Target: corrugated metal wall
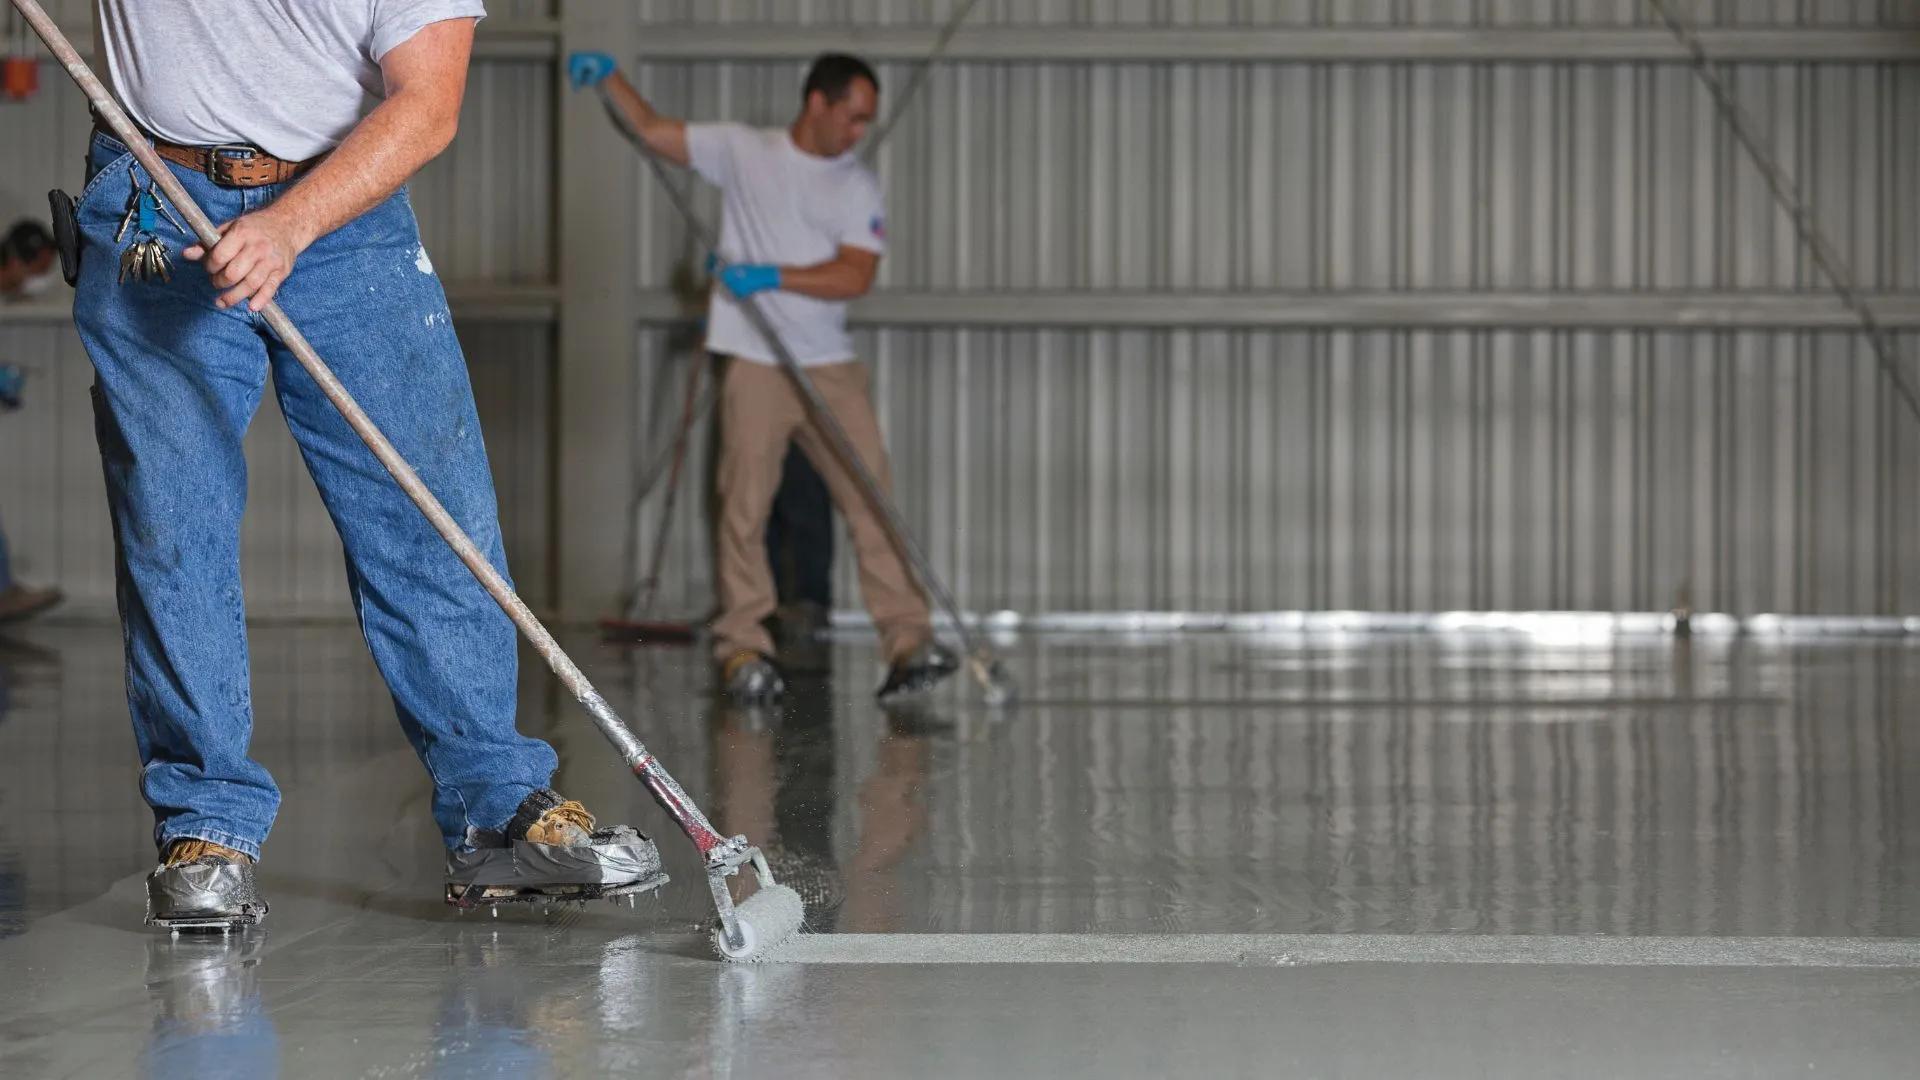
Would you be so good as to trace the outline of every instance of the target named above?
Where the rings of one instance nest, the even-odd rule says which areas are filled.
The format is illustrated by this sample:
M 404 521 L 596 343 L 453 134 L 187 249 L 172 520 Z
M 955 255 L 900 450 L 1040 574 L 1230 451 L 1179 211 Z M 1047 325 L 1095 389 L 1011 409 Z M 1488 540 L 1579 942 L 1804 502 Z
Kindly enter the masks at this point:
M 1894 410 L 1865 352 L 1845 334 L 1784 331 L 1440 331 L 1384 326 L 1319 330 L 865 328 L 907 512 L 968 607 L 979 609 L 1665 609 L 1685 586 L 1695 607 L 1746 612 L 1898 613 L 1913 608 L 1914 428 Z M 966 63 L 941 67 L 881 158 L 894 216 L 881 289 L 929 293 L 1065 290 L 1653 292 L 1817 289 L 1817 281 L 1788 226 L 1682 66 L 1656 63 Z M 1920 292 L 1920 68 L 1906 64 L 1742 64 L 1734 79 L 1869 288 L 1904 296 Z M 477 61 L 461 141 L 414 188 L 436 264 L 455 283 L 549 289 L 568 266 L 555 234 L 555 84 L 547 61 L 495 54 Z M 110 597 L 107 545 L 77 346 L 56 324 L 2 322 L 5 354 L 47 368 L 30 409 L 0 423 L 0 506 L 25 574 L 58 579 L 84 601 Z M 1653 26 L 1642 0 L 984 0 L 976 22 L 1072 26 Z M 569 533 L 553 525 L 552 327 L 536 318 L 466 327 L 519 579 L 538 600 Z M 258 613 L 341 611 L 337 549 L 280 425 L 259 424 L 247 570 Z M 40 212 L 46 187 L 72 182 L 87 125 L 78 95 L 53 75 L 36 103 L 0 108 L 0 213 Z M 798 63 L 649 63 L 640 78 L 663 106 L 701 118 L 784 121 Z M 678 23 L 939 24 L 952 0 L 643 0 L 635 17 Z M 666 329 L 642 326 L 629 362 L 642 372 L 628 422 L 605 432 L 603 468 L 623 474 L 666 440 L 683 368 Z M 1716 24 L 1873 27 L 1920 21 L 1909 0 L 1721 2 L 1694 7 Z M 682 500 L 667 601 L 692 612 L 712 601 L 706 531 L 693 500 Z M 643 223 L 631 241 L 642 289 L 663 289 L 686 246 L 665 202 L 642 186 Z M 495 25 L 539 26 L 552 4 L 494 2 Z M 58 7 L 67 25 L 87 24 L 87 0 Z M 882 76 L 900 89 L 911 65 L 887 64 Z M 581 615 L 613 595 L 570 598 Z M 622 527 L 611 515 L 566 529 Z
M 1319 331 L 868 329 L 860 347 L 874 362 L 905 509 L 968 607 L 1024 610 L 1539 609 L 1665 610 L 1683 590 L 1698 609 L 1889 614 L 1913 609 L 1920 580 L 1911 567 L 1920 430 L 1892 404 L 1868 352 L 1846 333 L 1641 331 L 1465 332 L 1386 328 Z M 1651 292 L 1820 289 L 1803 249 L 1685 67 L 1675 64 L 967 64 L 942 67 L 880 160 L 893 211 L 880 288 L 913 292 L 1083 290 Z M 1920 286 L 1920 67 L 1901 64 L 1740 65 L 1733 79 L 1868 289 L 1910 294 Z M 975 19 L 1045 23 L 1649 23 L 1643 3 L 1166 3 L 983 3 Z M 645 86 L 670 112 L 774 124 L 788 116 L 799 63 L 652 64 Z M 933 23 L 950 4 L 642 3 L 642 13 L 675 20 Z M 1910 20 L 1909 4 L 1718 4 L 1722 22 L 1859 25 Z M 649 192 L 641 243 L 644 286 L 666 288 L 682 233 L 666 201 Z M 705 530 L 688 522 L 670 575 L 690 610 L 709 601 Z M 669 402 L 638 402 L 642 447 L 663 440 Z M 641 333 L 640 363 L 662 363 L 660 333 Z M 902 63 L 881 73 L 897 89 L 912 70 Z M 843 604 L 855 604 L 850 563 L 842 568 Z M 662 378 L 642 391 L 673 396 Z

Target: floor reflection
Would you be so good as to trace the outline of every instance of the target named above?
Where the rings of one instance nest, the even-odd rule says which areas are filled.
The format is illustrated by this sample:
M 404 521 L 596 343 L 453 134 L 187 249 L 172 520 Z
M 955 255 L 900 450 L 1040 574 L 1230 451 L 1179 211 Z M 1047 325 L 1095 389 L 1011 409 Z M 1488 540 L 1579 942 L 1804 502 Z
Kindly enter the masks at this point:
M 193 1077 L 211 1080 L 245 1080 L 279 1076 L 282 1052 L 276 1026 L 262 1000 L 260 966 L 269 931 L 261 930 L 227 937 L 212 935 L 155 936 L 148 941 L 147 988 L 152 1007 L 152 1029 L 143 1059 L 143 1074 L 154 1077 Z
M 806 906 L 805 929 L 813 933 L 894 931 L 907 927 L 896 869 L 926 828 L 928 816 L 924 789 L 928 773 L 928 733 L 941 726 L 935 706 L 918 703 L 882 709 L 878 742 L 868 774 L 856 791 L 857 829 L 849 858 L 837 852 L 834 825 L 839 812 L 835 739 L 838 707 L 829 675 L 806 675 L 793 678 L 788 696 L 779 707 L 744 709 L 718 704 L 710 717 L 716 822 L 724 832 L 744 834 L 766 853 L 777 880 L 798 890 Z M 743 899 L 752 883 L 735 890 Z
M 454 1078 L 481 1076 L 549 1076 L 552 1064 L 547 1042 L 580 1025 L 568 1023 L 558 1007 L 565 1000 L 530 992 L 521 958 L 499 944 L 497 934 L 462 933 L 452 944 L 450 969 L 445 976 L 445 995 L 433 1023 L 432 1076 Z
M 1908 705 L 1920 684 L 1920 645 L 1906 640 L 1630 639 L 1549 643 L 1509 635 L 1370 635 L 1250 639 L 1225 636 L 1029 637 L 1006 645 L 1030 698 L 1011 714 L 985 710 L 957 683 L 911 712 L 880 710 L 869 697 L 877 664 L 864 643 L 835 646 L 830 675 L 798 677 L 783 708 L 757 713 L 725 709 L 698 650 L 607 651 L 573 638 L 586 669 L 717 822 L 766 846 L 780 879 L 802 891 L 814 932 L 1357 932 L 1920 936 L 1920 736 Z M 152 859 L 117 678 L 118 637 L 111 627 L 53 627 L 0 654 L 8 710 L 0 716 L 0 935 L 91 897 Z M 363 827 L 339 794 L 379 756 L 405 752 L 389 705 L 354 633 L 345 626 L 255 628 L 256 750 L 289 790 L 290 805 L 342 816 L 314 835 Z M 564 788 L 608 818 L 637 823 L 657 835 L 675 882 L 646 916 L 649 925 L 695 930 L 711 913 L 692 853 L 567 702 L 530 675 L 521 725 L 561 745 Z M 270 869 L 298 856 L 288 820 L 268 851 Z M 36 829 L 30 810 L 47 812 L 62 830 Z M 407 767 L 395 775 L 424 789 L 424 776 Z
M 807 885 L 814 929 L 980 932 L 1362 932 L 1909 936 L 1920 932 L 1920 744 L 1902 707 L 1920 673 L 1920 649 L 1903 641 L 1625 640 L 1543 643 L 1507 636 L 1353 635 L 1263 642 L 1219 637 L 1026 639 L 1017 659 L 1034 697 L 1012 718 L 996 720 L 955 689 L 918 717 L 887 716 L 864 698 L 864 678 L 803 681 L 786 708 L 763 716 L 710 711 L 711 747 L 675 743 L 680 760 L 710 754 L 713 793 L 725 823 L 783 853 L 787 875 Z M 644 717 L 706 690 L 656 672 L 633 686 L 632 713 Z M 864 675 L 864 654 L 842 649 L 835 663 Z
M 865 643 L 836 645 L 830 677 L 799 678 L 782 709 L 743 713 L 719 705 L 697 650 L 612 652 L 572 638 L 588 671 L 719 824 L 764 844 L 781 880 L 802 891 L 814 933 L 1413 933 L 1920 937 L 1920 738 L 1908 703 L 1920 689 L 1920 644 L 1901 639 L 1546 642 L 1494 635 L 1327 635 L 1314 638 L 1029 638 L 1005 644 L 1031 698 L 1020 710 L 990 712 L 954 684 L 914 711 L 881 711 L 870 697 L 877 665 Z M 696 858 L 588 724 L 538 676 L 526 679 L 521 726 L 559 745 L 568 795 L 655 832 L 675 881 L 658 901 L 461 920 L 438 903 L 438 840 L 425 812 L 428 793 L 357 635 L 348 627 L 254 628 L 256 750 L 289 791 L 263 870 L 275 911 L 264 933 L 175 940 L 141 931 L 138 876 L 153 859 L 117 675 L 119 640 L 112 626 L 39 625 L 0 665 L 0 1074 L 30 1076 L 902 1075 L 936 1061 L 973 1074 L 1001 1072 L 1008 1048 L 1023 1048 L 1038 1075 L 1263 1075 L 1285 1060 L 1306 1072 L 1353 1071 L 1354 1047 L 1388 1054 L 1358 1073 L 1533 1074 L 1638 1051 L 1611 1074 L 1753 1075 L 1809 1045 L 1879 1046 L 1854 1073 L 1889 1076 L 1913 1056 L 1909 970 L 1657 971 L 1278 965 L 720 965 L 697 939 L 712 914 Z M 1402 1017 L 1416 1038 L 1373 1040 L 1379 1015 Z M 1453 1068 L 1429 1068 L 1431 1046 L 1452 1044 Z M 1540 1041 L 1554 1028 L 1578 1031 L 1565 1047 Z

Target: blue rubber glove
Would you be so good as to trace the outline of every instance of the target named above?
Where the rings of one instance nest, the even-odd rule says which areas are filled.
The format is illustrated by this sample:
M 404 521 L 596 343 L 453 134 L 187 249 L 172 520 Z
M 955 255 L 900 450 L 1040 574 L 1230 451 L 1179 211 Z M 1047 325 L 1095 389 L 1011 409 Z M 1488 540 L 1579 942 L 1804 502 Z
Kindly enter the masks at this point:
M 719 272 L 719 281 L 737 298 L 743 300 L 763 291 L 779 289 L 781 285 L 781 275 L 779 266 L 760 264 L 731 264 Z
M 21 396 L 26 374 L 20 368 L 0 363 L 0 406 L 9 409 L 17 409 L 21 404 Z
M 596 87 L 613 73 L 617 66 L 613 57 L 607 53 L 582 51 L 570 54 L 567 61 L 568 82 L 574 91 Z

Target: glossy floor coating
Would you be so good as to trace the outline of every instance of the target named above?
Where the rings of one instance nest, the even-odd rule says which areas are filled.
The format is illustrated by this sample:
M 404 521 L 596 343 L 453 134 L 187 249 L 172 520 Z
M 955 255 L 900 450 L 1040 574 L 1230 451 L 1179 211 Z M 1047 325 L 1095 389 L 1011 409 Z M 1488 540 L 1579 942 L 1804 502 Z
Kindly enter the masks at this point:
M 1899 639 L 1570 639 L 1509 635 L 1034 637 L 1006 643 L 1027 698 L 1017 710 L 990 712 L 958 685 L 915 711 L 881 712 L 869 700 L 879 670 L 858 633 L 834 650 L 834 677 L 800 677 L 785 709 L 754 715 L 716 707 L 697 650 L 614 652 L 577 640 L 582 663 L 719 823 L 765 844 L 809 905 L 810 935 L 780 963 L 729 969 L 708 959 L 696 934 L 707 913 L 693 858 L 590 728 L 529 670 L 521 723 L 561 748 L 563 791 L 657 834 L 676 883 L 634 912 L 609 906 L 459 918 L 438 904 L 439 863 L 424 781 L 351 627 L 255 628 L 256 751 L 287 791 L 260 877 L 274 910 L 264 930 L 230 942 L 165 938 L 141 929 L 139 877 L 153 858 L 120 694 L 118 632 L 111 626 L 40 625 L 0 641 L 0 1074 L 9 1076 L 944 1075 L 1909 1075 L 1920 1046 L 1920 872 L 1920 648 Z

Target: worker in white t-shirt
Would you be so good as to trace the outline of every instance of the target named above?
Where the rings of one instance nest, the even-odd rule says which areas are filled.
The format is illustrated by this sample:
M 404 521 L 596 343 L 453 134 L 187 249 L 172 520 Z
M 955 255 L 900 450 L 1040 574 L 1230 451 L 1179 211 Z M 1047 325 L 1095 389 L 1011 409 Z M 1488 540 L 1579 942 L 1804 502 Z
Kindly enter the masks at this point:
M 569 78 L 576 89 L 605 85 L 652 152 L 699 174 L 724 194 L 720 254 L 727 264 L 712 297 L 707 346 L 730 357 L 722 397 L 722 446 L 717 482 L 721 502 L 717 554 L 721 612 L 713 627 L 715 656 L 728 694 L 741 703 L 769 702 L 785 690 L 763 622 L 776 608 L 776 595 L 764 546 L 766 525 L 789 442 L 796 444 L 821 473 L 850 529 L 866 602 L 891 669 L 879 692 L 882 700 L 924 690 L 957 670 L 957 659 L 933 640 L 928 602 L 857 481 L 807 414 L 801 395 L 741 307 L 756 302 L 822 395 L 864 463 L 885 490 L 890 486 L 889 463 L 869 395 L 867 369 L 856 357 L 846 326 L 846 304 L 869 291 L 886 247 L 886 214 L 879 182 L 853 152 L 878 110 L 879 82 L 869 65 L 852 56 L 828 53 L 814 61 L 803 87 L 800 112 L 788 128 L 759 129 L 736 124 L 691 124 L 659 115 L 603 54 L 578 52 L 569 58 Z

